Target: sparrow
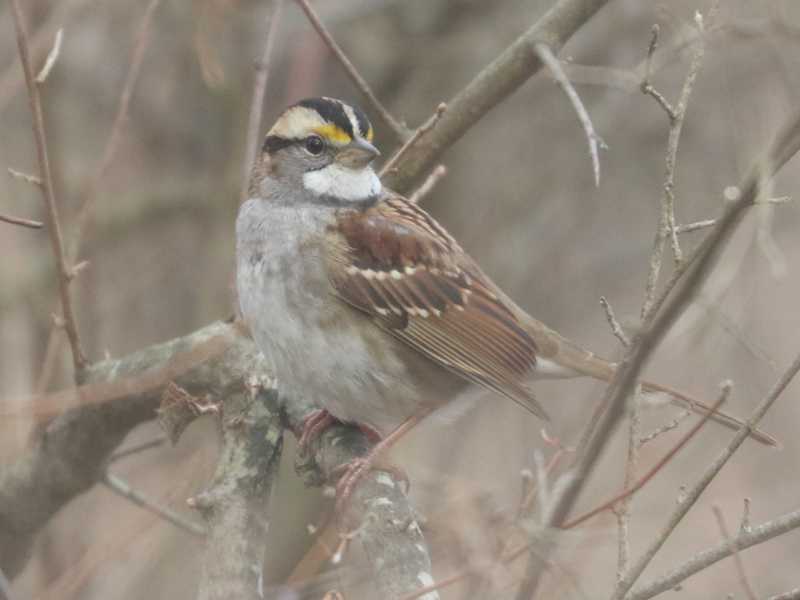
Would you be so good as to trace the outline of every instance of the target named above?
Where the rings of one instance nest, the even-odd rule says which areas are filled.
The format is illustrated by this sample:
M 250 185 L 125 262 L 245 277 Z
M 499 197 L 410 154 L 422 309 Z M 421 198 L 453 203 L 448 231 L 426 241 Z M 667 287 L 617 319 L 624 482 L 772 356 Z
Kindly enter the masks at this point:
M 363 110 L 331 97 L 307 98 L 287 108 L 270 129 L 252 171 L 248 200 L 241 205 L 236 225 L 237 285 L 241 313 L 257 344 L 274 369 L 280 391 L 288 402 L 311 402 L 321 409 L 309 416 L 302 441 L 334 420 L 359 425 L 385 441 L 394 439 L 425 414 L 456 397 L 469 386 L 480 386 L 516 403 L 544 420 L 548 417 L 530 387 L 536 379 L 587 376 L 608 382 L 614 375 L 615 365 L 576 345 L 525 312 L 492 281 L 441 224 L 415 203 L 383 186 L 371 163 L 381 154 L 373 144 L 373 128 Z M 673 402 L 701 414 L 709 413 L 709 406 L 667 386 L 642 381 L 643 392 L 666 393 Z M 736 430 L 744 423 L 732 415 L 715 410 L 710 419 Z M 776 445 L 776 439 L 756 429 L 750 437 L 765 444 Z

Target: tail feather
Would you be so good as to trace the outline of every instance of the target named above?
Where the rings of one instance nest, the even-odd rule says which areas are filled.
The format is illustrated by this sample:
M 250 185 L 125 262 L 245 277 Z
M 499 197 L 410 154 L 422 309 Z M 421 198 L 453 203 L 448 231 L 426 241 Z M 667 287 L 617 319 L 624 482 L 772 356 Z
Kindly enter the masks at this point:
M 712 407 L 671 387 L 647 381 L 641 383 L 643 391 L 665 393 L 671 397 L 674 404 L 685 407 L 700 415 L 710 414 L 709 419 L 726 427 L 733 430 L 739 430 L 742 426 L 747 425 L 745 421 L 728 413 L 718 410 L 712 411 Z M 773 436 L 754 427 L 748 432 L 751 438 L 763 444 L 774 447 L 781 447 L 780 442 Z
M 587 351 L 559 336 L 558 363 L 564 367 L 582 375 L 589 376 L 602 381 L 610 381 L 616 370 L 616 365 L 599 357 Z M 747 423 L 743 420 L 720 410 L 712 411 L 711 406 L 671 387 L 647 381 L 642 381 L 642 390 L 649 392 L 658 392 L 667 394 L 675 405 L 687 408 L 699 415 L 705 415 L 711 413 L 709 417 L 713 421 L 733 430 L 738 430 Z M 763 444 L 774 447 L 781 447 L 780 442 L 769 434 L 761 430 L 754 428 L 749 431 L 749 437 Z

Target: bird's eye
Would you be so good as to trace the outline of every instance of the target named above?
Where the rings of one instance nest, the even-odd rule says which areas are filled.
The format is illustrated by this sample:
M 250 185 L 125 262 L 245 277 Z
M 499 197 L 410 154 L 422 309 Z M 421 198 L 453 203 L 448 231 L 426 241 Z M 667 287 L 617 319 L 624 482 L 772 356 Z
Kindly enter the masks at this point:
M 323 151 L 325 146 L 323 141 L 320 137 L 316 135 L 312 135 L 305 139 L 305 148 L 310 154 L 315 155 L 319 155 Z

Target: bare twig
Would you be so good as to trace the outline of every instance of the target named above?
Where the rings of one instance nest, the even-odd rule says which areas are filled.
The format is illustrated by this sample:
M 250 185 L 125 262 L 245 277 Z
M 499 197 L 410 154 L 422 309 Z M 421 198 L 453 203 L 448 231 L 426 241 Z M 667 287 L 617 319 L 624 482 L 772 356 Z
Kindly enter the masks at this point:
M 658 24 L 653 24 L 651 31 L 651 39 L 645 61 L 644 74 L 640 86 L 641 93 L 652 96 L 661 106 L 666 113 L 672 124 L 677 118 L 676 112 L 667 99 L 653 86 L 650 80 L 652 76 L 652 66 L 653 56 L 658 46 L 658 41 L 660 33 L 660 28 Z
M 690 410 L 682 410 L 673 420 L 658 427 L 649 433 L 641 437 L 638 441 L 640 447 L 655 439 L 659 436 L 672 430 L 678 427 L 683 420 L 692 414 Z
M 768 600 L 796 600 L 800 599 L 800 587 L 786 592 L 775 595 L 769 597 Z
M 562 524 L 562 529 L 568 529 L 573 528 L 605 510 L 611 509 L 614 505 L 635 493 L 653 478 L 700 430 L 713 412 L 720 408 L 727 398 L 731 389 L 731 382 L 725 382 L 717 400 L 712 406 L 712 410 L 704 414 L 702 418 L 656 463 L 642 476 L 636 482 L 619 494 L 595 508 Z
M 683 261 L 683 257 L 678 238 L 675 217 L 675 174 L 678 148 L 690 96 L 703 61 L 705 52 L 704 23 L 702 15 L 698 12 L 695 16 L 695 23 L 700 33 L 694 46 L 694 50 L 677 105 L 672 109 L 666 104 L 660 102 L 669 115 L 670 121 L 666 157 L 665 177 L 659 222 L 654 240 L 641 315 L 642 319 L 647 317 L 653 306 L 656 288 L 661 270 L 664 245 L 667 235 L 669 235 L 675 266 L 679 267 Z M 654 28 L 648 55 L 651 58 L 657 44 L 658 29 Z M 654 95 L 646 76 L 641 91 Z M 710 18 L 715 12 L 715 4 L 708 13 Z
M 83 236 L 102 181 L 116 154 L 128 116 L 130 101 L 140 72 L 146 49 L 148 45 L 150 28 L 154 14 L 161 0 L 150 0 L 144 12 L 136 34 L 134 40 L 130 63 L 119 99 L 116 112 L 100 163 L 86 186 L 76 220 L 75 232 L 71 243 L 69 256 L 73 262 L 77 260 L 83 240 Z
M 29 51 L 27 28 L 20 4 L 20 0 L 12 0 L 11 4 L 20 58 L 25 76 L 33 122 L 40 176 L 43 182 L 42 189 L 47 208 L 46 221 L 52 248 L 58 268 L 58 283 L 64 319 L 64 327 L 70 343 L 76 379 L 80 379 L 87 363 L 82 349 L 75 318 L 69 287 L 73 274 L 65 251 L 57 201 L 50 169 L 47 141 L 40 91 L 34 77 Z
M 610 507 L 616 517 L 618 537 L 617 542 L 617 581 L 621 580 L 628 567 L 630 559 L 630 544 L 629 531 L 631 508 L 634 492 L 627 495 L 618 502 Z M 641 424 L 639 402 L 633 401 L 631 407 L 628 418 L 628 431 L 627 448 L 623 484 L 623 490 L 628 490 L 633 485 L 636 478 L 639 459 L 639 443 Z M 637 389 L 637 397 L 642 391 Z
M 770 179 L 800 148 L 800 113 L 796 113 L 779 132 L 763 161 L 757 164 L 741 186 L 743 191 L 738 200 L 729 204 L 715 226 L 695 250 L 679 286 L 673 290 L 662 309 L 651 313 L 636 336 L 631 347 L 617 369 L 604 396 L 603 403 L 607 408 L 600 417 L 587 426 L 586 443 L 580 448 L 576 464 L 563 476 L 558 495 L 544 523 L 545 531 L 558 526 L 565 520 L 623 414 L 626 401 L 634 387 L 643 366 L 669 329 L 697 294 L 700 286 L 714 267 L 723 251 L 725 244 L 759 194 L 764 180 Z M 528 600 L 536 590 L 544 567 L 544 562 L 531 555 L 526 574 L 517 596 L 521 600 Z M 537 554 L 548 556 L 556 540 L 545 537 Z M 744 428 L 743 439 L 753 430 L 749 426 Z
M 394 170 L 394 167 L 404 155 L 422 135 L 431 130 L 436 124 L 447 108 L 446 103 L 442 102 L 437 107 L 434 113 L 419 127 L 413 133 L 399 149 L 381 168 L 379 175 L 382 179 L 389 172 Z
M 686 224 L 676 226 L 675 230 L 676 234 L 688 233 L 712 227 L 716 224 L 716 219 L 708 219 Z
M 663 529 L 618 585 L 613 596 L 613 600 L 622 600 L 676 527 L 715 477 L 786 388 L 800 369 L 800 354 L 778 380 L 770 391 L 755 409 L 744 425 L 739 429 L 734 437 L 720 454 L 705 470 L 695 485 L 687 491 L 681 501 L 674 510 Z
M 683 564 L 634 591 L 626 597 L 626 600 L 647 600 L 664 592 L 673 589 L 690 576 L 703 570 L 723 559 L 732 555 L 734 545 L 740 551 L 770 540 L 800 527 L 800 510 L 791 512 L 752 528 L 750 531 L 739 533 L 729 541 L 725 541 L 710 549 L 697 554 Z M 796 598 L 796 596 L 784 596 L 781 598 Z M 774 600 L 779 597 L 774 597 L 769 600 Z
M 32 58 L 32 64 L 38 64 L 52 46 L 53 38 L 53 32 L 82 17 L 89 6 L 96 6 L 89 0 L 74 0 L 70 2 L 59 2 L 51 5 L 41 21 L 37 22 L 37 29 L 31 33 L 28 44 L 29 54 Z M 11 61 L 0 73 L 0 112 L 4 111 L 8 105 L 25 86 L 24 79 L 19 76 L 19 72 L 15 63 Z
M 37 186 L 42 187 L 43 185 L 42 179 L 33 175 L 16 170 L 10 167 L 7 168 L 9 174 L 13 177 L 21 180 L 33 185 Z
M 168 441 L 167 437 L 162 435 L 154 439 L 114 452 L 108 459 L 108 465 L 134 455 L 154 448 L 158 448 Z
M 47 57 L 44 65 L 35 79 L 37 84 L 41 84 L 45 82 L 56 62 L 60 54 L 63 37 L 63 28 L 59 28 L 56 33 L 53 45 Z
M 600 297 L 600 303 L 604 310 L 608 322 L 613 334 L 625 348 L 629 347 L 631 345 L 631 341 L 625 333 L 616 317 L 614 312 L 608 300 L 603 296 Z
M 160 517 L 179 528 L 195 536 L 204 537 L 206 532 L 204 527 L 187 519 L 178 513 L 155 501 L 135 489 L 124 480 L 106 471 L 100 481 L 110 490 L 140 507 Z
M 371 89 L 369 85 L 338 45 L 307 0 L 295 0 L 303 11 L 311 24 L 343 67 L 354 84 L 364 95 L 383 121 L 389 127 L 399 140 L 404 142 L 411 134 L 407 127 L 395 119 L 383 105 Z
M 400 600 L 413 600 L 422 599 L 426 600 L 431 599 L 438 598 L 438 594 L 435 596 L 429 596 L 429 594 L 436 593 L 440 590 L 459 582 L 477 571 L 473 568 L 469 568 L 458 572 L 446 578 L 442 578 L 439 582 L 428 585 L 407 595 L 403 596 Z
M 738 547 L 733 541 L 731 537 L 723 514 L 719 506 L 713 505 L 712 509 L 716 518 L 724 541 L 730 544 L 733 554 L 740 583 L 746 595 L 749 600 L 757 600 L 757 596 L 747 575 L 745 570 L 743 561 L 740 555 Z
M 240 203 L 247 199 L 250 175 L 256 155 L 260 134 L 260 130 L 264 99 L 271 65 L 271 58 L 283 7 L 284 0 L 274 0 L 266 6 L 266 16 L 264 45 L 261 57 L 256 63 L 255 74 L 246 138 L 242 178 L 240 190 Z
M 78 210 L 74 231 L 67 258 L 68 262 L 73 263 L 78 259 L 85 232 L 102 180 L 116 153 L 128 115 L 130 101 L 140 70 L 149 38 L 149 31 L 153 16 L 161 0 L 150 0 L 145 10 L 135 38 L 130 64 L 119 100 L 117 110 L 103 154 L 97 168 L 82 194 L 83 199 Z M 38 393 L 45 390 L 54 371 L 53 365 L 58 356 L 58 345 L 53 338 L 57 332 L 53 328 L 47 346 L 52 352 L 46 353 L 44 363 L 36 387 Z
M 13 600 L 14 597 L 11 590 L 11 585 L 5 574 L 1 568 L 0 570 L 0 600 Z
M 21 226 L 33 229 L 40 229 L 45 225 L 41 222 L 27 219 L 4 214 L 0 213 L 0 221 L 15 225 Z
M 606 144 L 596 132 L 586 109 L 579 96 L 561 67 L 560 61 L 555 56 L 551 48 L 543 42 L 534 43 L 534 49 L 541 62 L 546 65 L 556 81 L 568 97 L 578 117 L 587 138 L 592 165 L 595 185 L 599 187 L 600 177 L 599 148 L 607 149 Z
M 483 116 L 541 69 L 542 63 L 532 50 L 532 45 L 538 42 L 545 42 L 553 52 L 558 52 L 570 37 L 606 4 L 608 0 L 559 0 L 534 24 L 489 65 L 479 72 L 468 85 L 447 103 L 448 108 L 434 128 L 419 137 L 395 166 L 396 170 L 386 175 L 385 182 L 387 186 L 402 193 L 408 191 L 416 180 L 456 141 Z
M 410 195 L 408 199 L 410 203 L 415 204 L 419 203 L 422 199 L 428 195 L 443 177 L 447 174 L 447 168 L 443 165 L 436 166 L 428 177 L 419 188 Z
M 749 532 L 751 529 L 750 513 L 751 509 L 751 502 L 750 498 L 746 497 L 743 500 L 743 511 L 742 518 L 740 523 L 739 532 Z

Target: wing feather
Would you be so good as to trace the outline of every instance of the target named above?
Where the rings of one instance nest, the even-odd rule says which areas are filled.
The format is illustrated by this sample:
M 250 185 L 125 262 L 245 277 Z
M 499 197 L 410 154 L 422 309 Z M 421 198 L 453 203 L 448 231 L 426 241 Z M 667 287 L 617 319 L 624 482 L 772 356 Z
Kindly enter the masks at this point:
M 341 212 L 331 233 L 334 237 L 329 258 L 332 284 L 336 294 L 344 301 L 373 317 L 375 323 L 435 362 L 468 380 L 510 398 L 541 417 L 547 418 L 526 384 L 536 363 L 537 349 L 535 342 L 517 318 L 517 310 L 437 222 L 419 207 L 396 195 L 387 195 L 369 209 Z

